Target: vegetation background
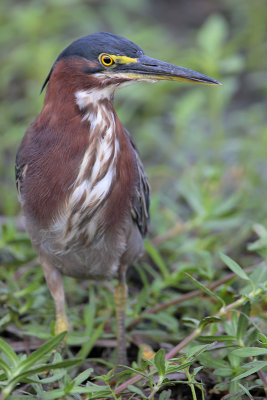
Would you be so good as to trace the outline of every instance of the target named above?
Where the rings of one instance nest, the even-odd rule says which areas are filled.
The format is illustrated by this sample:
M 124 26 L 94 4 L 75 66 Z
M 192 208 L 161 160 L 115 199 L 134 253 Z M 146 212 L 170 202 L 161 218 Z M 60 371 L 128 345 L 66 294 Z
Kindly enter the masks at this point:
M 265 0 L 197 0 L 178 1 L 172 0 L 66 0 L 28 1 L 2 0 L 0 4 L 1 81 L 0 130 L 0 262 L 1 271 L 0 298 L 0 384 L 2 388 L 2 399 L 82 399 L 118 398 L 147 399 L 262 399 L 266 398 L 267 382 L 264 376 L 266 348 L 266 307 L 267 207 L 266 203 L 267 181 L 267 72 L 267 33 L 266 26 L 267 4 Z M 152 186 L 151 223 L 144 260 L 129 270 L 128 279 L 130 295 L 127 311 L 130 367 L 120 374 L 117 385 L 111 384 L 115 360 L 115 323 L 112 296 L 115 280 L 102 286 L 66 278 L 66 290 L 72 331 L 67 338 L 68 348 L 63 354 L 54 351 L 62 337 L 53 339 L 53 304 L 44 281 L 42 272 L 27 236 L 21 228 L 20 211 L 14 181 L 14 162 L 16 150 L 27 127 L 41 110 L 44 95 L 39 95 L 41 86 L 58 53 L 74 39 L 98 31 L 108 31 L 126 37 L 140 45 L 148 55 L 202 72 L 222 82 L 221 88 L 163 82 L 156 85 L 140 84 L 123 89 L 116 95 L 115 104 L 119 116 L 136 140 Z M 164 355 L 179 343 L 174 362 L 164 361 Z M 141 373 L 143 380 L 138 382 L 136 376 Z M 152 308 L 163 303 L 162 308 L 157 310 Z

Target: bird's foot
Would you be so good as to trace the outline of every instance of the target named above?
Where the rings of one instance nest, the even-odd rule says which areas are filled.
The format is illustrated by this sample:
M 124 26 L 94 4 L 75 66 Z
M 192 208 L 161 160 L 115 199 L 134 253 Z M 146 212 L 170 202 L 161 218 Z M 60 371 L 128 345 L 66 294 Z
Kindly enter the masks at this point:
M 69 332 L 69 326 L 68 321 L 66 315 L 58 314 L 57 313 L 56 320 L 54 331 L 55 335 L 57 335 L 65 331 Z M 60 345 L 60 349 L 61 347 L 63 348 L 65 347 L 67 338 L 67 333 Z

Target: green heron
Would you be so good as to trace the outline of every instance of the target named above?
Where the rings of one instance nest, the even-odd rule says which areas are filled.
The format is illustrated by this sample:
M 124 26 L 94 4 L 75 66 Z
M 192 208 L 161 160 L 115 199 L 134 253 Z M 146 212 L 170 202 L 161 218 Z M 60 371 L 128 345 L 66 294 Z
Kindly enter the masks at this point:
M 213 85 L 220 83 L 205 75 L 148 57 L 140 47 L 125 38 L 108 33 L 100 32 L 83 37 L 73 42 L 58 56 L 43 85 L 42 90 L 47 86 L 43 109 L 27 130 L 17 153 L 16 162 L 16 179 L 19 196 L 26 222 L 26 227 L 33 245 L 39 256 L 48 286 L 55 303 L 56 315 L 55 334 L 68 330 L 63 283 L 63 275 L 84 279 L 105 280 L 117 273 L 119 281 L 115 294 L 117 325 L 118 360 L 121 364 L 126 362 L 125 309 L 127 297 L 126 268 L 141 256 L 149 218 L 149 183 L 133 139 L 118 118 L 113 106 L 113 97 L 116 89 L 139 81 L 173 80 Z

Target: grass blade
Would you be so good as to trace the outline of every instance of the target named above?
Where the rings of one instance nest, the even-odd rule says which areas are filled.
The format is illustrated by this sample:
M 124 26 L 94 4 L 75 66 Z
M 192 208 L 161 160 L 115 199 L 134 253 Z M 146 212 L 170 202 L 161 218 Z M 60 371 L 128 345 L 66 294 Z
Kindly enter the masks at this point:
M 267 353 L 267 348 L 251 347 L 246 347 L 238 349 L 237 349 L 232 352 L 231 354 L 232 354 L 239 357 L 252 357 L 262 355 L 266 355 Z
M 56 363 L 52 364 L 46 364 L 39 367 L 33 368 L 22 372 L 15 377 L 16 380 L 21 379 L 34 374 L 38 374 L 44 371 L 57 369 L 64 368 L 64 369 L 74 365 L 80 363 L 82 360 L 78 358 L 74 358 L 72 359 L 71 359 Z
M 162 348 L 158 350 L 154 357 L 154 363 L 157 369 L 160 376 L 164 376 L 165 374 L 166 369 L 165 360 L 165 352 Z
M 35 351 L 25 360 L 18 366 L 18 374 L 28 369 L 37 362 L 41 360 L 43 356 L 50 352 L 52 350 L 63 340 L 66 335 L 66 332 L 63 332 L 58 335 L 42 345 L 39 349 Z
M 158 267 L 160 270 L 164 279 L 167 280 L 169 277 L 169 273 L 167 268 L 160 254 L 156 248 L 147 240 L 145 242 L 145 248 L 147 252 L 152 259 Z
M 78 357 L 84 359 L 88 356 L 96 341 L 101 335 L 103 331 L 106 321 L 105 319 L 93 332 L 91 337 L 89 338 L 88 342 L 84 344 L 78 354 Z
M 224 308 L 225 304 L 223 300 L 213 292 L 189 274 L 186 272 L 185 271 L 185 275 L 190 279 L 193 284 L 205 293 L 211 297 L 215 300 L 221 303 Z
M 220 253 L 220 257 L 223 262 L 238 276 L 242 279 L 250 281 L 248 280 L 250 280 L 245 271 L 232 259 L 226 255 L 222 253 Z
M 257 364 L 252 368 L 251 368 L 245 372 L 239 375 L 232 379 L 232 381 L 236 381 L 244 378 L 255 373 L 260 370 L 266 367 L 267 366 L 267 362 L 263 362 L 265 361 L 261 362 L 257 362 Z
M 18 360 L 19 360 L 16 354 L 12 348 L 2 339 L 0 337 L 0 349 L 6 356 L 14 367 L 15 366 L 18 364 Z
M 243 306 L 241 310 L 240 315 L 238 321 L 237 334 L 237 338 L 238 340 L 243 342 L 244 337 L 245 339 L 247 328 L 248 328 L 250 312 L 251 307 L 249 302 L 246 302 Z

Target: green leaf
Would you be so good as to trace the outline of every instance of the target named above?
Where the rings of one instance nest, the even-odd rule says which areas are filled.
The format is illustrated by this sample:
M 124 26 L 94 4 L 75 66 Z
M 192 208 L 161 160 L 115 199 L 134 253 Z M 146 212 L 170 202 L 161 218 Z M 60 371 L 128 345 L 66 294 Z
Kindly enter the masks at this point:
M 239 357 L 251 357 L 256 356 L 263 355 L 267 354 L 267 348 L 251 347 L 245 347 L 238 349 L 234 350 L 231 354 L 232 354 Z
M 196 280 L 196 279 L 186 272 L 185 271 L 185 275 L 191 280 L 193 284 L 205 293 L 211 297 L 216 301 L 220 302 L 222 305 L 223 306 L 225 305 L 223 300 L 209 289 L 203 285 L 203 284 Z
M 91 284 L 90 283 L 89 290 L 89 298 L 90 302 L 89 303 L 84 309 L 84 319 L 86 327 L 85 330 L 85 335 L 88 337 L 90 337 L 93 331 L 94 322 L 96 310 L 95 294 L 93 285 Z
M 74 388 L 75 384 L 75 381 L 71 381 L 71 380 L 70 376 L 66 374 L 64 378 L 64 388 L 65 394 L 68 394 L 72 392 Z
M 67 332 L 63 332 L 58 335 L 42 345 L 40 348 L 35 351 L 25 360 L 18 365 L 17 372 L 16 376 L 20 374 L 22 372 L 28 369 L 37 362 L 41 362 L 40 361 L 44 355 L 45 355 L 55 348 L 63 340 L 66 335 Z
M 225 199 L 222 198 L 222 201 L 214 208 L 213 213 L 214 216 L 227 217 L 230 212 L 235 208 L 237 207 L 240 202 L 241 198 L 241 193 L 239 192 L 234 192 L 233 195 L 231 195 Z
M 243 390 L 243 392 L 247 395 L 250 400 L 254 400 L 254 399 L 250 393 L 249 392 L 247 388 L 243 386 L 239 381 L 238 383 L 239 387 Z
M 190 348 L 187 353 L 186 356 L 187 359 L 193 356 L 195 357 L 200 355 L 201 354 L 206 350 L 209 348 L 210 348 L 210 344 L 205 344 L 207 345 L 195 345 L 191 347 Z
M 169 273 L 167 268 L 160 254 L 156 248 L 147 240 L 145 242 L 145 248 L 147 252 L 152 259 L 158 267 L 160 270 L 165 280 L 169 278 Z
M 89 377 L 92 373 L 93 372 L 93 368 L 88 368 L 90 369 L 87 369 L 81 373 L 74 379 L 75 383 L 75 385 L 79 385 L 89 378 Z
M 123 366 L 125 371 L 127 370 L 128 371 L 131 373 L 135 374 L 133 375 L 137 375 L 139 374 L 145 377 L 146 377 L 145 371 L 144 373 L 141 369 L 137 369 L 127 366 Z
M 60 389 L 55 389 L 49 392 L 43 392 L 42 396 L 42 400 L 48 400 L 63 399 L 65 397 L 65 393 L 64 389 Z
M 192 373 L 191 374 L 192 377 L 195 377 L 203 368 L 203 366 L 199 366 L 199 367 L 194 368 Z
M 251 251 L 258 251 L 260 254 L 260 251 L 266 249 L 267 247 L 267 230 L 264 226 L 259 224 L 255 224 L 253 227 L 253 229 L 257 234 L 259 237 L 259 239 L 252 243 L 248 244 L 248 249 Z
M 261 345 L 266 348 L 267 348 L 267 338 L 263 333 L 259 333 L 258 336 L 259 340 L 258 340 Z
M 140 395 L 142 399 L 147 399 L 147 398 L 141 390 L 142 389 L 140 389 L 137 387 L 132 385 L 128 385 L 127 387 L 130 391 L 139 395 L 139 397 Z
M 6 380 L 6 377 L 7 379 L 6 373 L 0 373 L 0 382 Z
M 237 275 L 242 279 L 246 280 L 250 280 L 246 273 L 236 262 L 226 255 L 222 253 L 220 253 L 220 257 L 223 262 Z
M 175 365 L 168 363 L 167 365 L 167 369 L 166 374 L 169 374 L 183 370 L 189 366 L 194 362 L 194 360 L 190 360 L 190 361 L 183 363 L 179 365 Z M 175 359 L 172 360 L 170 360 L 175 362 Z
M 201 28 L 198 33 L 198 41 L 204 51 L 210 53 L 217 53 L 221 49 L 223 44 L 226 40 L 228 32 L 228 28 L 226 20 L 220 15 L 212 14 L 206 21 Z
M 171 390 L 165 390 L 161 392 L 159 398 L 159 400 L 169 400 L 171 396 L 172 392 L 171 394 Z
M 29 369 L 18 374 L 16 374 L 15 379 L 16 381 L 21 378 L 35 374 L 38 374 L 44 371 L 48 370 L 52 370 L 62 368 L 66 368 L 72 366 L 81 362 L 82 360 L 78 358 L 74 358 L 72 359 L 71 359 L 60 362 L 53 364 L 46 364 L 35 368 Z
M 16 354 L 12 348 L 2 339 L 0 337 L 0 349 L 6 356 L 9 360 L 13 366 L 16 366 L 19 360 Z
M 221 321 L 221 318 L 214 316 L 212 317 L 206 317 L 201 320 L 199 324 L 199 328 L 203 328 L 207 325 L 213 323 L 217 323 Z
M 210 368 L 215 368 L 219 369 L 224 368 L 228 366 L 227 362 L 221 359 L 222 358 L 217 358 L 212 355 L 208 352 L 204 352 L 206 353 L 202 353 L 199 357 L 200 363 L 204 366 Z
M 158 350 L 154 357 L 154 363 L 158 371 L 160 376 L 165 376 L 166 370 L 165 353 L 164 348 L 163 350 L 162 348 Z
M 185 199 L 196 215 L 204 219 L 206 212 L 202 194 L 199 188 L 192 180 L 183 183 L 180 183 L 179 189 L 180 193 Z M 190 105 L 192 104 L 192 98 L 190 95 Z M 193 110 L 190 106 L 190 112 Z
M 96 341 L 101 335 L 103 331 L 106 322 L 106 318 L 93 332 L 91 336 L 88 341 L 82 347 L 77 356 L 83 359 L 84 359 L 88 356 Z
M 235 336 L 225 335 L 206 335 L 204 336 L 200 336 L 197 340 L 201 342 L 207 343 L 211 343 L 216 341 L 221 342 L 233 342 L 237 339 L 236 338 Z
M 5 371 L 7 377 L 10 377 L 11 370 L 9 366 L 4 361 L 0 359 L 0 368 L 4 369 L 2 370 Z
M 255 363 L 255 361 L 253 364 L 257 364 L 255 366 L 249 369 L 245 372 L 239 375 L 232 379 L 232 381 L 236 381 L 244 378 L 255 373 L 256 372 L 266 367 L 267 365 L 267 361 L 259 361 Z
M 183 324 L 188 327 L 195 329 L 195 328 L 199 327 L 200 321 L 194 318 L 187 317 L 183 317 L 182 320 Z
M 246 335 L 247 327 L 248 329 L 250 311 L 251 307 L 249 302 L 246 302 L 242 307 L 240 313 L 239 319 L 238 320 L 237 333 L 237 337 L 238 341 L 243 341 Z
M 41 384 L 47 384 L 55 382 L 59 382 L 65 375 L 66 374 L 66 370 L 62 370 L 61 372 L 57 373 L 55 373 L 51 376 L 39 379 L 36 374 L 33 380 L 33 378 L 24 378 L 24 382 L 36 383 Z
M 174 333 L 174 334 L 177 332 L 178 328 L 178 324 L 177 319 L 173 317 L 170 313 L 167 313 L 164 311 L 153 314 L 148 314 L 146 315 L 146 319 L 153 321 L 155 321 L 159 324 L 161 324 L 168 327 L 168 330 Z
M 233 371 L 231 367 L 228 366 L 224 368 L 218 368 L 214 370 L 214 375 L 225 377 L 229 377 L 233 375 Z

